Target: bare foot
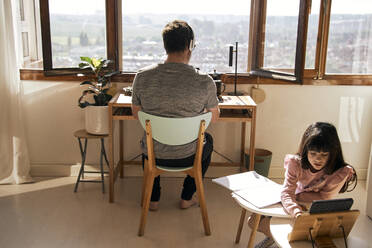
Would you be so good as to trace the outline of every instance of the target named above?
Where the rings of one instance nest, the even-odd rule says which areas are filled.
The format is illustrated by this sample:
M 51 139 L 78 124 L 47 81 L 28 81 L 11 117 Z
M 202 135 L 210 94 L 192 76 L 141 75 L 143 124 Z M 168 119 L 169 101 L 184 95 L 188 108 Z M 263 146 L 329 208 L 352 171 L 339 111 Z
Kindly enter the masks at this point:
M 150 201 L 149 206 L 149 210 L 152 211 L 157 211 L 158 209 L 159 202 L 157 201 Z
M 270 226 L 270 222 L 271 218 L 267 216 L 261 216 L 261 218 L 258 226 L 257 231 L 265 234 L 266 236 L 271 237 Z M 252 229 L 253 229 L 254 219 L 252 215 L 248 218 L 248 226 Z
M 180 204 L 180 208 L 183 209 L 187 209 L 197 204 L 198 202 L 198 201 L 197 197 L 193 196 L 190 200 L 185 200 L 181 199 Z

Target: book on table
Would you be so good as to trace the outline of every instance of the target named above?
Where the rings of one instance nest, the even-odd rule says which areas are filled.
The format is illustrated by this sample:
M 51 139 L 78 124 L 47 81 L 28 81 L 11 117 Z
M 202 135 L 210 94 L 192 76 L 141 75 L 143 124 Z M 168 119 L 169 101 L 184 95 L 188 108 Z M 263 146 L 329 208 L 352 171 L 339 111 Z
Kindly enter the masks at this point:
M 258 208 L 263 208 L 277 203 L 281 201 L 280 197 L 282 189 L 282 185 L 275 182 L 259 174 L 254 171 L 249 172 L 241 173 L 218 178 L 211 180 L 214 182 L 232 191 L 236 195 L 247 201 L 253 205 Z

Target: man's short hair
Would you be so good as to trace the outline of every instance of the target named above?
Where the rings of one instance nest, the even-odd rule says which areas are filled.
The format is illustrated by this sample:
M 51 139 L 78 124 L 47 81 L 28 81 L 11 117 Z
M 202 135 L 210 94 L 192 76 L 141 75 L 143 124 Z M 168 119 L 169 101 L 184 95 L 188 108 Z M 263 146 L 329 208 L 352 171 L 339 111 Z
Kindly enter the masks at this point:
M 167 54 L 177 52 L 181 52 L 189 48 L 191 40 L 194 40 L 194 34 L 192 29 L 187 23 L 187 22 L 179 20 L 174 20 L 166 25 L 163 30 L 162 33 L 163 40 L 165 51 L 166 49 Z

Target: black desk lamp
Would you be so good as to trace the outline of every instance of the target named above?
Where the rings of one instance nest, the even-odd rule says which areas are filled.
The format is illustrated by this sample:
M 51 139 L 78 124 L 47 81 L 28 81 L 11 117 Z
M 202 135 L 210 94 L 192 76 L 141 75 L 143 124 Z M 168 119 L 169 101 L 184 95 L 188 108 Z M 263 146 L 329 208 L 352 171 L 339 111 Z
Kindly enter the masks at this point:
M 235 52 L 235 66 L 234 83 L 234 92 L 227 93 L 230 95 L 237 96 L 243 95 L 243 93 L 238 91 L 237 90 L 237 68 L 238 50 L 238 42 L 236 42 L 236 47 L 234 52 L 234 50 L 233 46 L 230 46 L 229 49 L 229 64 L 230 68 L 232 66 L 233 54 Z

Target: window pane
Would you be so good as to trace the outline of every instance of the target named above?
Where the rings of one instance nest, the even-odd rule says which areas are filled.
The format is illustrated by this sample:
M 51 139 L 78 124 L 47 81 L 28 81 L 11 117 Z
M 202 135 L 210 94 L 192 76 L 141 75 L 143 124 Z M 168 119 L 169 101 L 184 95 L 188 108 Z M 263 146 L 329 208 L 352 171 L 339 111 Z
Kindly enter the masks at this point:
M 239 42 L 238 53 L 238 72 L 247 72 L 248 43 L 249 27 L 250 1 L 244 0 L 231 0 L 228 5 L 225 1 L 204 0 L 202 1 L 190 0 L 181 7 L 173 1 L 167 0 L 152 1 L 138 0 L 123 1 L 123 71 L 136 71 L 141 68 L 154 63 L 164 62 L 166 55 L 163 45 L 161 33 L 164 26 L 169 22 L 175 19 L 179 19 L 187 21 L 193 28 L 197 45 L 193 52 L 190 64 L 200 69 L 205 72 L 211 72 L 215 69 L 219 72 L 230 72 L 234 71 L 234 67 L 228 67 L 228 59 L 229 45 L 235 45 L 235 42 Z
M 317 45 L 318 26 L 319 22 L 320 2 L 322 0 L 312 0 L 311 12 L 309 16 L 308 24 L 307 43 L 306 51 L 305 68 L 311 69 L 315 68 L 316 44 Z
M 25 21 L 25 15 L 24 8 L 24 4 L 23 0 L 19 0 L 19 9 L 20 17 L 21 21 Z
M 338 0 L 336 1 L 332 1 L 330 27 L 327 56 L 326 71 L 328 73 L 365 74 L 372 74 L 372 1 L 368 0 L 356 0 L 352 1 L 344 0 Z
M 299 0 L 283 0 L 279 1 L 275 0 L 267 0 L 267 15 L 265 31 L 264 63 L 264 68 L 292 69 L 293 73 L 295 66 L 296 44 L 297 38 L 298 17 L 300 2 Z
M 66 68 L 77 67 L 80 60 L 80 56 L 99 57 L 106 58 L 106 29 L 105 6 L 105 0 L 49 0 L 50 22 L 52 49 L 52 59 L 54 68 Z
M 29 46 L 28 33 L 26 32 L 22 32 L 22 45 L 23 53 L 23 57 L 28 57 L 29 55 Z

